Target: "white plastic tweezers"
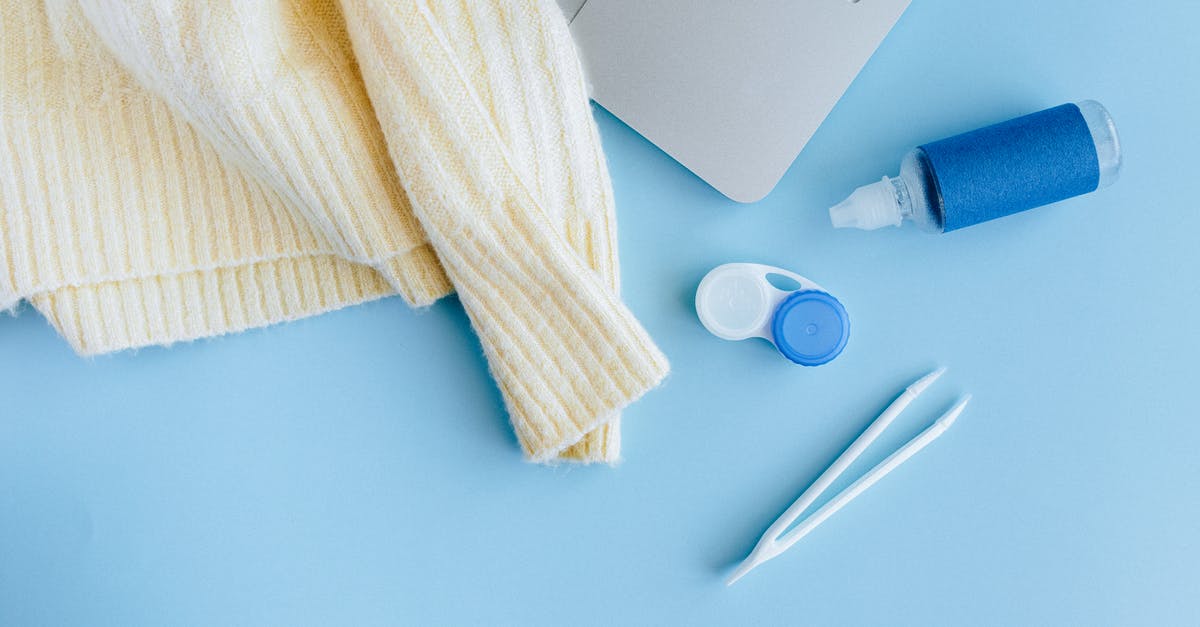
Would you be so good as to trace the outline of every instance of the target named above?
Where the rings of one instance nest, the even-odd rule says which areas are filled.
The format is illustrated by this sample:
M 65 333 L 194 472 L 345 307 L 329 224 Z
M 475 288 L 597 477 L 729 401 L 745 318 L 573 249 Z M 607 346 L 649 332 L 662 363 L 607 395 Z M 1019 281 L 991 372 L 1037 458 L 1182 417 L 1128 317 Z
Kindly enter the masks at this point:
M 767 530 L 749 555 L 735 570 L 726 582 L 731 585 L 759 565 L 781 554 L 856 497 L 944 433 L 954 423 L 971 398 L 968 394 L 926 429 L 870 470 L 791 530 L 787 531 L 800 516 L 859 456 L 893 421 L 908 405 L 946 371 L 941 368 L 912 383 L 884 411 L 817 479 Z

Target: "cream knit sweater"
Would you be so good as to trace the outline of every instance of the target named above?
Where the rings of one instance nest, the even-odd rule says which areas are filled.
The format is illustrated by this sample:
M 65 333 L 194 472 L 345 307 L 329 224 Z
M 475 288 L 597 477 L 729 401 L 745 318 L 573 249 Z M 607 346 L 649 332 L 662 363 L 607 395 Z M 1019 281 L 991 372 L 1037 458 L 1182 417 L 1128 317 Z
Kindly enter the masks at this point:
M 0 310 L 29 300 L 82 355 L 195 339 L 303 317 L 395 293 L 418 307 L 456 290 L 477 332 L 525 453 L 531 460 L 613 461 L 619 453 L 618 411 L 662 380 L 668 363 L 620 300 L 612 192 L 579 66 L 564 20 L 552 0 L 159 0 L 0 0 Z

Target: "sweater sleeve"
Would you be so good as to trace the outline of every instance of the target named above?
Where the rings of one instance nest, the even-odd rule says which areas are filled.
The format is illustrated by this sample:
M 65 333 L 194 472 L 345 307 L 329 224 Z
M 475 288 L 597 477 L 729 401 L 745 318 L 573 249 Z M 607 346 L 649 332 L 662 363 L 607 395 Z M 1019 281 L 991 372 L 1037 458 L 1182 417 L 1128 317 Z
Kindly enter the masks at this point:
M 544 461 L 590 443 L 584 437 L 612 422 L 620 409 L 657 385 L 667 373 L 667 361 L 617 295 L 611 216 L 611 195 L 593 123 L 585 116 L 586 98 L 575 55 L 556 4 L 548 0 L 471 2 L 470 15 L 455 14 L 441 2 L 343 0 L 343 10 L 360 68 L 394 163 L 412 205 L 477 331 L 522 446 L 530 460 Z M 531 129 L 551 129 L 565 149 L 557 152 L 537 147 L 546 137 Z M 575 172 L 581 173 L 578 185 L 561 184 Z M 559 115 L 558 103 L 569 103 L 570 115 Z

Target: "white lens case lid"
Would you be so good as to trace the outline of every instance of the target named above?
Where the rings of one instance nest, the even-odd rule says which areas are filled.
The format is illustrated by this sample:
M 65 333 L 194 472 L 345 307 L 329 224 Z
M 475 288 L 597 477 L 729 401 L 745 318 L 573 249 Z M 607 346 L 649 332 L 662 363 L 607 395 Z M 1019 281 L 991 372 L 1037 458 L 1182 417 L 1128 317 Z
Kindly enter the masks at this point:
M 769 265 L 750 263 L 728 263 L 714 268 L 701 281 L 696 294 L 696 311 L 703 326 L 714 335 L 723 339 L 736 341 L 756 337 L 774 341 L 772 330 L 773 315 L 781 303 L 793 293 L 802 290 L 827 291 L 811 280 L 790 271 Z M 783 290 L 773 286 L 767 276 L 774 274 L 780 275 L 799 283 L 798 289 Z

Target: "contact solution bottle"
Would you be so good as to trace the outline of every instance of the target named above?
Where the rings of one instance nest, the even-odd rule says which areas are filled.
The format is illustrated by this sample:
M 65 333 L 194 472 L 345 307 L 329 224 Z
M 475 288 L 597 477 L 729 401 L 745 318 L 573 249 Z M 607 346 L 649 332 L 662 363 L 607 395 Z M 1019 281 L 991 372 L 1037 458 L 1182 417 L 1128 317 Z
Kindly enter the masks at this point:
M 908 219 L 927 232 L 947 232 L 1094 191 L 1112 184 L 1117 179 L 1122 163 L 1120 144 L 1112 118 L 1101 104 L 1091 100 L 1060 106 L 920 146 L 904 156 L 899 175 L 857 188 L 848 198 L 828 210 L 834 227 L 871 230 L 886 226 L 897 226 Z

